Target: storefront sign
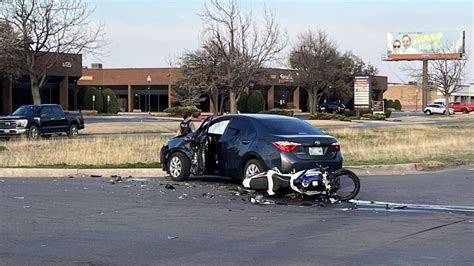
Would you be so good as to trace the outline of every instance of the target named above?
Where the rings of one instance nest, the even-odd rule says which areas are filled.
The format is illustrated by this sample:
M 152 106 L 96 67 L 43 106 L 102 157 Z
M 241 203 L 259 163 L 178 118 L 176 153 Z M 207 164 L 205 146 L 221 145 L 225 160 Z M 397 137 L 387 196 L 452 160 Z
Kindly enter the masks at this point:
M 363 77 L 355 77 L 354 82 L 354 105 L 357 106 L 369 106 L 370 104 L 370 89 L 369 78 L 370 77 L 367 76 Z

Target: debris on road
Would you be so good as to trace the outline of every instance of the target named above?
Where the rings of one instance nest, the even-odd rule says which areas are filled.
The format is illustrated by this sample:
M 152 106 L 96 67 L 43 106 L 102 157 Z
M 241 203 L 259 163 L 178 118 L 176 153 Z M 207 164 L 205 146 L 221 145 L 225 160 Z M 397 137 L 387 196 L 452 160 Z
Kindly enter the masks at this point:
M 167 239 L 170 240 L 176 239 L 179 237 L 177 236 L 168 236 Z
M 126 181 L 129 183 L 137 185 L 141 185 L 139 186 L 143 187 L 148 183 L 148 179 L 140 178 L 128 178 Z
M 13 198 L 17 199 L 24 199 L 24 197 L 18 196 Z
M 170 184 L 166 184 L 165 187 L 167 189 L 175 190 L 174 189 L 176 188 L 174 186 Z
M 209 192 L 205 193 L 203 193 L 202 196 L 206 198 L 210 198 L 208 199 L 213 198 L 215 197 L 215 195 Z
M 121 176 L 113 175 L 112 177 L 111 175 L 110 183 L 113 184 L 120 183 L 122 182 L 122 178 Z M 99 177 L 101 177 L 100 175 Z
M 101 175 L 97 175 L 93 174 L 89 176 L 92 178 L 99 178 L 103 176 Z M 114 177 L 113 175 L 112 177 Z

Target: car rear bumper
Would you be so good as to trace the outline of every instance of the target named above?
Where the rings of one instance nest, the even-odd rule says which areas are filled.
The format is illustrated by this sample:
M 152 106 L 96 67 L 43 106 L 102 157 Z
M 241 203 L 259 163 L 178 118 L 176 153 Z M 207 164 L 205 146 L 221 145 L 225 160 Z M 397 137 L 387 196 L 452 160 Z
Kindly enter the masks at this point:
M 304 160 L 296 157 L 294 154 L 282 152 L 280 155 L 280 162 L 278 166 L 275 160 L 265 162 L 269 168 L 277 167 L 282 173 L 290 173 L 294 171 L 297 171 L 314 168 L 320 165 L 329 167 L 333 171 L 341 169 L 343 165 L 343 157 L 341 152 L 336 153 L 335 157 L 331 159 L 321 160 L 316 159 L 312 160 Z

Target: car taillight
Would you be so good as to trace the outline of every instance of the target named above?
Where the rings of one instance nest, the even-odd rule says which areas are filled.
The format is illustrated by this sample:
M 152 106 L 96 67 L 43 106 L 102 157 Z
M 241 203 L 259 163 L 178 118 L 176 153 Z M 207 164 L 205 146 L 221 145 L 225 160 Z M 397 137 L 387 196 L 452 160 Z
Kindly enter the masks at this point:
M 335 142 L 337 143 L 332 143 L 331 145 L 335 148 L 336 152 L 339 152 L 341 148 L 339 143 Z
M 282 151 L 287 152 L 291 152 L 295 149 L 300 146 L 304 146 L 302 144 L 293 142 L 285 141 L 273 141 L 272 144 L 277 148 Z

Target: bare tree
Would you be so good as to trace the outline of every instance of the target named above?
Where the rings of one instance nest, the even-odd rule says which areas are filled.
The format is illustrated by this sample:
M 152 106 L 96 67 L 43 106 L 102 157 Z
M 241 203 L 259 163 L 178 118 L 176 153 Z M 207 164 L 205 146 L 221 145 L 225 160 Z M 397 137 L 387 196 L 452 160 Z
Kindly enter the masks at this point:
M 176 89 L 174 89 L 177 100 L 182 101 L 182 104 L 186 105 L 190 104 L 188 100 L 193 99 L 192 105 L 196 105 L 201 99 L 201 94 L 205 93 L 209 95 L 210 101 L 214 114 L 218 114 L 220 110 L 219 105 L 219 98 L 225 96 L 225 90 L 223 86 L 223 79 L 224 71 L 222 59 L 217 48 L 210 43 L 205 43 L 202 48 L 192 52 L 185 53 L 180 62 L 181 67 L 182 77 L 178 80 Z
M 61 54 L 68 54 L 95 53 L 104 45 L 103 25 L 99 25 L 95 28 L 91 28 L 89 18 L 92 11 L 88 6 L 86 2 L 82 0 L 13 0 L 5 5 L 0 17 L 0 21 L 5 22 L 13 28 L 13 30 L 19 34 L 20 46 L 20 50 L 25 71 L 30 77 L 32 95 L 34 104 L 41 104 L 40 89 L 46 79 L 47 71 L 59 62 Z
M 467 62 L 467 58 L 459 60 L 450 60 L 446 58 L 442 58 L 438 60 L 434 60 L 430 61 L 430 65 L 432 70 L 428 76 L 430 81 L 431 81 L 437 86 L 437 90 L 445 97 L 445 103 L 448 109 L 451 95 L 461 90 L 463 85 L 462 82 L 465 74 L 465 70 Z M 446 115 L 449 116 L 450 112 L 446 110 Z
M 429 60 L 429 66 L 427 78 L 427 84 L 433 84 L 435 90 L 436 90 L 444 96 L 446 107 L 449 108 L 450 99 L 453 94 L 462 90 L 463 85 L 462 83 L 464 78 L 468 57 L 465 53 L 463 59 L 451 59 L 447 54 L 448 51 L 442 50 L 433 51 L 433 54 L 438 54 L 439 59 L 433 60 Z M 408 66 L 405 66 L 401 69 L 412 79 L 418 84 L 417 86 L 423 82 L 423 73 L 422 69 Z M 451 114 L 448 111 L 444 113 L 448 116 Z
M 206 29 L 206 38 L 218 53 L 222 59 L 223 79 L 222 83 L 227 90 L 230 103 L 230 109 L 231 113 L 237 113 L 237 102 L 241 93 L 256 76 L 265 64 L 269 63 L 278 58 L 278 54 L 285 48 L 287 41 L 286 37 L 281 34 L 277 23 L 273 14 L 267 10 L 264 12 L 264 28 L 260 31 L 253 21 L 250 14 L 242 14 L 239 3 L 235 0 L 211 0 L 211 7 L 207 6 L 202 16 Z
M 4 22 L 0 22 L 0 79 L 5 78 L 14 78 L 18 76 L 20 72 L 21 63 L 20 59 L 21 59 L 18 47 L 18 34 L 14 32 L 10 26 Z
M 309 110 L 311 114 L 315 114 L 317 105 L 324 91 L 328 89 L 334 81 L 336 72 L 337 65 L 339 61 L 339 53 L 336 44 L 330 39 L 325 31 L 319 30 L 316 32 L 310 30 L 305 33 L 299 35 L 297 44 L 290 53 L 289 61 L 291 67 L 298 70 L 297 82 L 303 85 L 308 94 L 309 106 Z

